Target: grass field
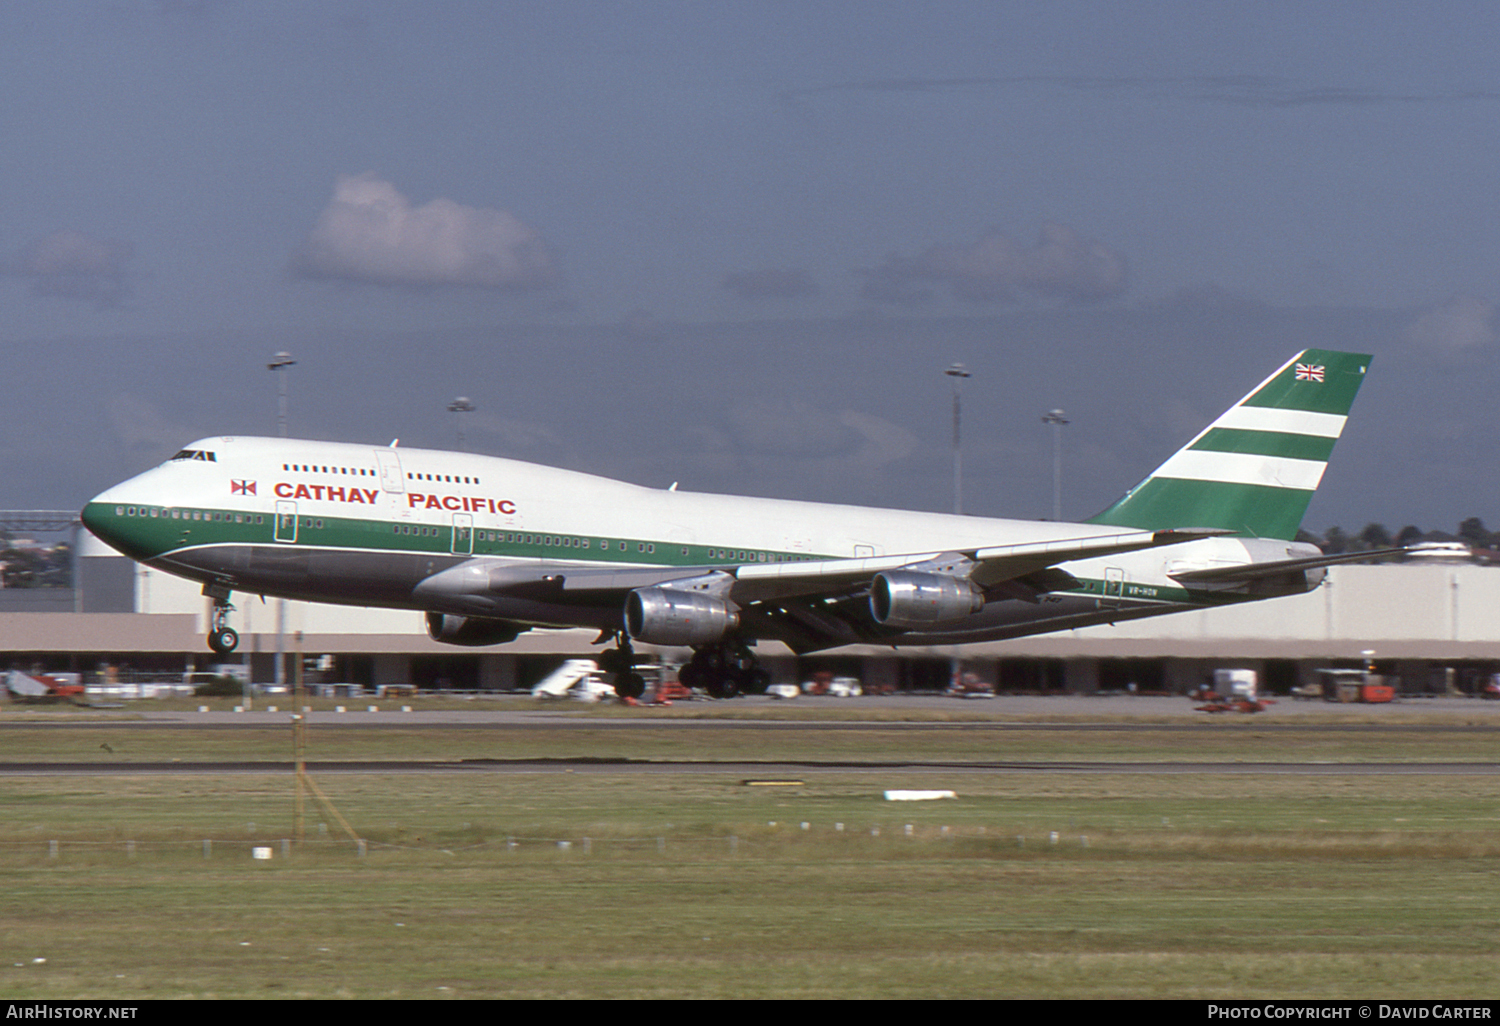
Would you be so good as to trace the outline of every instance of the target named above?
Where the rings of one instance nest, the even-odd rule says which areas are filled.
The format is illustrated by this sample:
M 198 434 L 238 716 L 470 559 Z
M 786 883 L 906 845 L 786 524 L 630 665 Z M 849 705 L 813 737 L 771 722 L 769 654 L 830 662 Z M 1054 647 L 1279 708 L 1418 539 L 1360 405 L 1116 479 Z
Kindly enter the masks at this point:
M 1332 997 L 1493 998 L 1500 983 L 1500 777 L 1477 775 L 1126 775 L 912 770 L 807 773 L 801 787 L 752 787 L 710 766 L 690 772 L 422 773 L 318 776 L 317 782 L 368 843 L 362 856 L 334 824 L 282 857 L 293 819 L 290 774 L 132 776 L 129 760 L 286 758 L 284 730 L 116 729 L 80 724 L 5 728 L 2 759 L 115 760 L 109 774 L 0 778 L 0 998 L 329 997 Z M 592 729 L 583 721 L 565 731 L 313 730 L 313 758 L 477 758 L 587 755 L 635 758 L 893 760 L 1494 761 L 1491 731 L 1064 730 L 910 727 L 899 730 Z M 880 792 L 887 787 L 953 788 L 957 801 L 887 803 Z M 268 862 L 249 857 L 256 844 L 273 848 Z

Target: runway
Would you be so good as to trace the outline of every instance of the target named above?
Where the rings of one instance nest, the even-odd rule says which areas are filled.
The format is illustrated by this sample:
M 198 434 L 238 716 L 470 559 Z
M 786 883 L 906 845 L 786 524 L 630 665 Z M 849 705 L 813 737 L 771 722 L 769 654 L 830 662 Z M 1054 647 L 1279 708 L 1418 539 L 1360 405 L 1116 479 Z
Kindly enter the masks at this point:
M 520 727 L 544 730 L 565 727 L 600 729 L 731 727 L 787 729 L 943 729 L 1006 728 L 1038 730 L 1198 728 L 1205 724 L 1252 725 L 1259 729 L 1315 726 L 1319 729 L 1420 728 L 1423 718 L 1444 717 L 1446 729 L 1463 729 L 1452 721 L 1461 716 L 1474 730 L 1500 729 L 1500 702 L 1457 697 L 1420 698 L 1375 705 L 1277 699 L 1264 714 L 1212 714 L 1195 711 L 1199 702 L 1183 697 L 1111 695 L 1002 696 L 990 699 L 964 700 L 932 694 L 843 698 L 806 696 L 788 701 L 749 696 L 727 701 L 682 702 L 667 708 L 639 707 L 630 710 L 568 702 L 536 702 L 532 708 L 486 709 L 487 699 L 473 699 L 471 708 L 421 709 L 422 700 L 408 701 L 409 712 L 398 701 L 355 698 L 346 700 L 342 711 L 318 710 L 309 715 L 316 727 Z M 134 701 L 114 710 L 46 712 L 45 707 L 0 705 L 0 726 L 50 722 L 104 726 L 269 726 L 286 724 L 293 712 L 284 699 L 273 712 L 264 701 L 248 711 L 171 711 L 154 708 L 151 700 Z M 883 718 L 907 713 L 926 718 Z M 1337 722 L 1358 717 L 1360 723 Z
M 1280 776 L 1500 776 L 1500 763 L 1460 762 L 1449 763 L 1215 762 L 975 762 L 911 760 L 871 761 L 735 761 L 576 758 L 572 759 L 504 759 L 307 762 L 307 772 L 317 774 L 397 775 L 424 774 L 577 774 L 610 775 L 701 773 L 763 779 L 833 774 L 844 775 L 906 773 L 1060 775 L 1065 774 L 1113 775 Z M 291 761 L 173 762 L 30 762 L 0 763 L 0 777 L 29 776 L 123 776 L 291 774 Z
M 1221 734 L 1288 735 L 1334 733 L 1403 735 L 1442 732 L 1457 734 L 1500 733 L 1500 703 L 1458 698 L 1426 699 L 1372 706 L 1283 701 L 1261 716 L 1196 713 L 1189 699 L 1146 696 L 1036 696 L 967 701 L 931 695 L 859 698 L 742 699 L 731 702 L 682 703 L 669 709 L 592 707 L 569 703 L 541 703 L 525 708 L 485 709 L 480 699 L 467 708 L 403 711 L 400 706 L 353 699 L 341 711 L 319 710 L 307 715 L 313 731 L 444 731 L 480 736 L 491 730 L 536 732 L 695 731 L 954 733 L 1004 734 L 1045 732 Z M 317 774 L 592 774 L 698 774 L 746 778 L 876 774 L 958 774 L 1221 776 L 1492 776 L 1500 773 L 1500 761 L 1178 761 L 978 760 L 885 758 L 865 760 L 830 758 L 745 760 L 742 750 L 727 758 L 617 757 L 366 759 L 308 762 L 308 771 Z M 142 700 L 122 710 L 37 712 L 34 707 L 0 706 L 0 738 L 10 729 L 67 728 L 114 731 L 286 729 L 292 716 L 290 709 L 245 711 L 168 711 Z M 0 761 L 0 776 L 131 776 L 291 774 L 291 760 L 163 761 L 94 758 L 88 761 L 40 761 L 33 755 L 25 761 Z M 884 718 L 911 712 L 910 719 Z

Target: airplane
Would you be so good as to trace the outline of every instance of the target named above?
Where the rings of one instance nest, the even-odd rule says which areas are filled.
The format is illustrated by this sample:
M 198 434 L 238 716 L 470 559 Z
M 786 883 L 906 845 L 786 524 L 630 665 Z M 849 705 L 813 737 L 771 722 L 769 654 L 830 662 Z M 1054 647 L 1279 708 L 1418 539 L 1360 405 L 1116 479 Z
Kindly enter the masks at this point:
M 201 583 L 214 604 L 209 646 L 225 656 L 239 643 L 230 621 L 232 593 L 422 611 L 431 638 L 458 646 L 499 646 L 536 627 L 597 629 L 601 665 L 622 697 L 638 697 L 644 687 L 633 644 L 691 648 L 680 682 L 718 697 L 764 692 L 770 680 L 750 649 L 757 641 L 779 641 L 798 654 L 855 644 L 944 645 L 996 640 L 1307 592 L 1321 584 L 1327 566 L 1369 554 L 1328 555 L 1294 537 L 1371 360 L 1371 355 L 1309 349 L 1295 355 L 1119 500 L 1083 523 L 1012 520 L 655 489 L 578 472 L 470 453 L 261 437 L 210 437 L 192 443 L 161 464 L 103 492 L 86 505 L 81 519 L 94 534 L 136 561 Z

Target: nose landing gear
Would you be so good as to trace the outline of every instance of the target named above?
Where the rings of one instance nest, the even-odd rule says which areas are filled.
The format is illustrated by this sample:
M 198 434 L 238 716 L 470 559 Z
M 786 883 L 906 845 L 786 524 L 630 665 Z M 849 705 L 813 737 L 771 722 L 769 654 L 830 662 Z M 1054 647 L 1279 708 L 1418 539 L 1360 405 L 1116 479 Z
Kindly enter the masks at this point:
M 220 657 L 230 655 L 237 647 L 239 642 L 238 634 L 232 628 L 225 626 L 214 629 L 208 636 L 208 643 L 211 649 Z
M 211 650 L 220 657 L 227 656 L 237 648 L 240 636 L 228 625 L 229 617 L 235 607 L 229 602 L 230 592 L 228 588 L 222 585 L 205 585 L 203 591 L 214 603 L 210 630 L 207 637 L 207 643 Z

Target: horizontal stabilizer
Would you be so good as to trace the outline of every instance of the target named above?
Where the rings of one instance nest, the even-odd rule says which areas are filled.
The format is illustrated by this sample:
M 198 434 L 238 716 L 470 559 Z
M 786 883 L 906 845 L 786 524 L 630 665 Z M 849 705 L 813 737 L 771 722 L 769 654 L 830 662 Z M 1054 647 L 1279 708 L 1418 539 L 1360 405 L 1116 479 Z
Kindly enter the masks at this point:
M 1345 563 L 1366 562 L 1387 559 L 1407 553 L 1406 549 L 1397 547 L 1331 555 L 1318 556 L 1178 572 L 1169 572 L 1169 576 L 1182 583 L 1229 584 L 1254 580 L 1287 573 L 1321 568 Z
M 987 586 L 1024 575 L 1056 564 L 1184 543 L 1206 538 L 1232 534 L 1231 530 L 1214 528 L 1130 532 L 1119 535 L 976 549 L 971 556 L 980 564 L 971 576 L 978 585 Z

